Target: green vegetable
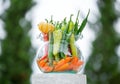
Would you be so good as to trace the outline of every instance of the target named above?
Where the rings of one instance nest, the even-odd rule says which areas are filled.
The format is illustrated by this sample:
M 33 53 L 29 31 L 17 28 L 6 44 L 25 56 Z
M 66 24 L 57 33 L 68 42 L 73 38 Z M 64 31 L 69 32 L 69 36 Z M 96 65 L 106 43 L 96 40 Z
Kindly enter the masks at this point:
M 72 17 L 73 15 L 71 13 L 70 19 L 68 23 L 69 30 L 68 28 L 68 33 L 72 32 L 72 31 L 74 27 L 74 22 L 72 21 Z
M 68 32 L 69 34 L 68 39 L 69 43 L 72 56 L 77 56 L 77 49 L 74 43 L 75 43 L 75 36 L 74 35 L 75 31 L 75 27 L 77 31 L 78 27 L 77 29 L 78 25 L 78 23 L 77 22 L 79 13 L 79 11 L 76 19 L 75 26 L 72 20 L 72 18 L 70 18 L 69 24 L 69 28 Z
M 74 27 L 74 22 L 72 21 L 70 21 L 68 32 L 72 32 L 72 31 Z
M 74 33 L 75 35 L 78 29 L 78 23 L 79 23 L 78 19 L 80 11 L 80 9 L 77 14 L 77 15 L 74 27 Z
M 62 35 L 62 39 L 60 40 L 62 40 L 60 46 L 60 56 L 61 58 L 65 58 L 65 51 L 66 51 L 68 47 L 68 42 L 67 44 L 69 36 L 68 34 L 67 36 L 69 28 L 71 20 L 71 19 L 73 15 L 72 16 L 71 14 L 70 19 L 67 25 L 66 21 L 66 17 L 64 20 L 64 26 L 63 24 L 64 28 Z
M 66 48 L 67 43 L 66 45 L 67 41 L 66 40 L 66 33 L 64 31 L 62 34 L 62 37 L 60 45 L 60 53 L 59 54 L 61 58 L 64 58 L 65 57 L 64 52 Z
M 62 24 L 61 30 L 64 31 L 65 31 L 67 23 L 66 21 L 66 17 L 65 17 L 61 24 Z
M 87 15 L 85 19 L 83 21 L 80 27 L 77 31 L 77 35 L 79 35 L 79 33 L 81 33 L 85 26 L 87 22 L 88 17 L 90 12 L 90 10 L 89 10 Z
M 68 33 L 71 31 L 74 25 L 73 21 L 72 23 L 72 18 L 73 14 L 70 15 L 70 20 L 69 21 L 65 32 Z
M 62 31 L 65 31 L 66 25 L 63 25 L 61 28 Z
M 55 60 L 58 61 L 60 60 L 59 54 L 59 50 L 62 37 L 62 32 L 59 28 L 59 30 L 55 30 L 53 33 L 54 42 L 53 49 L 53 53 L 55 57 Z
M 53 63 L 53 58 L 54 60 L 53 55 L 53 40 L 54 42 L 53 36 L 53 32 L 49 32 L 49 46 L 48 53 L 49 63 L 52 67 Z
M 79 24 L 79 15 L 80 11 L 78 11 L 77 16 L 75 22 L 72 21 L 72 16 L 73 16 L 71 13 L 69 21 L 66 21 L 66 16 L 62 22 L 56 21 L 58 22 L 53 22 L 52 18 L 51 16 L 51 21 L 47 21 L 47 22 L 52 23 L 55 27 L 55 31 L 51 32 L 49 35 L 49 42 L 50 40 L 49 46 L 49 50 L 48 55 L 50 64 L 52 65 L 53 60 L 56 59 L 54 60 L 58 61 L 63 58 L 65 58 L 66 51 L 67 53 L 68 51 L 69 45 L 70 47 L 71 55 L 74 56 L 78 56 L 77 53 L 77 47 L 75 46 L 75 42 L 85 27 L 85 26 L 87 22 L 88 17 L 90 12 L 90 10 L 89 10 L 87 15 L 84 20 L 83 20 L 81 24 Z
M 73 33 L 70 38 L 70 47 L 72 55 L 73 56 L 78 56 L 77 53 L 77 49 L 75 45 L 75 37 Z

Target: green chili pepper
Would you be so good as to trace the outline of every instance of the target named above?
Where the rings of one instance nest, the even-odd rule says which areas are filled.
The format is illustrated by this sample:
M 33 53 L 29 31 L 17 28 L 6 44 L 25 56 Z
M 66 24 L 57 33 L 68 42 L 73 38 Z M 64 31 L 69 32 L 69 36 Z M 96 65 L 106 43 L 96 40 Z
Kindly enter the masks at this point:
M 73 56 L 78 56 L 77 53 L 77 49 L 75 45 L 75 38 L 73 33 L 70 38 L 70 47 L 72 55 Z
M 77 15 L 74 27 L 74 33 L 75 35 L 78 29 L 78 19 L 80 11 L 80 9 L 77 14 Z
M 90 10 L 89 10 L 87 15 L 85 19 L 83 21 L 77 32 L 77 34 L 78 36 L 80 32 L 81 33 L 85 26 L 87 22 L 88 17 L 90 12 Z

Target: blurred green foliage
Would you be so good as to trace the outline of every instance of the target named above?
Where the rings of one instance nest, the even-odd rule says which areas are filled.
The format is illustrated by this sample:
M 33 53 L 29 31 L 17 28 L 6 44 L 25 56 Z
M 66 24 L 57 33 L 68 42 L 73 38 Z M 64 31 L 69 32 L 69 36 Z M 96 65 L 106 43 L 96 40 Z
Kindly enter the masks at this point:
M 85 68 L 85 73 L 87 74 L 87 78 L 88 84 L 120 84 L 120 71 L 118 70 L 119 66 L 119 63 L 120 59 L 117 53 L 116 54 L 116 49 L 120 44 L 120 39 L 117 34 L 114 27 L 114 23 L 116 22 L 119 17 L 117 16 L 117 12 L 115 10 L 115 1 L 117 0 L 98 0 L 97 3 L 101 17 L 98 19 L 97 26 L 100 26 L 94 29 L 100 31 L 97 31 L 96 36 L 97 36 L 93 43 L 93 49 L 89 59 L 88 60 L 88 61 Z M 97 29 L 98 28 L 100 29 Z
M 31 47 L 31 43 L 30 38 L 28 35 L 28 33 L 31 27 L 31 23 L 25 19 L 25 16 L 26 14 L 30 9 L 33 5 L 34 4 L 32 0 L 10 0 L 8 1 L 10 1 L 10 6 L 1 16 L 1 18 L 5 24 L 5 26 L 4 28 L 6 32 L 6 37 L 5 39 L 1 41 L 2 45 L 2 53 L 0 57 L 0 84 L 30 84 L 30 76 L 32 71 L 31 68 L 30 60 L 32 53 L 30 51 Z M 7 0 L 3 0 L 3 3 L 6 3 L 8 0 Z

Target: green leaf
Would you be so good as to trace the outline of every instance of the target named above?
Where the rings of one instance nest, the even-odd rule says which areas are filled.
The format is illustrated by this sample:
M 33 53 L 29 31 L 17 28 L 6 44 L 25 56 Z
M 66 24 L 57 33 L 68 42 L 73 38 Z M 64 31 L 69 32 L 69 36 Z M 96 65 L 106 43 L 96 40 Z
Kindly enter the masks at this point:
M 74 29 L 75 34 L 76 33 L 78 29 L 78 19 L 80 11 L 80 9 L 77 14 L 76 21 L 74 26 L 75 28 Z
M 83 29 L 85 28 L 87 21 L 90 11 L 89 9 L 87 16 L 86 17 L 81 24 L 81 25 L 77 32 L 77 35 L 82 32 Z

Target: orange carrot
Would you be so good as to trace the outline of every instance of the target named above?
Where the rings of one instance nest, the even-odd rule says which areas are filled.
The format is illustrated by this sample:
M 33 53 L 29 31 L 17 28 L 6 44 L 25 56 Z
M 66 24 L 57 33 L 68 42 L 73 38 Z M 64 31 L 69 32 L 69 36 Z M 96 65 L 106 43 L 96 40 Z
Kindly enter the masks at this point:
M 72 70 L 75 65 L 78 61 L 78 57 L 73 57 L 70 63 L 69 70 Z
M 53 61 L 53 65 L 56 65 L 58 63 L 55 61 Z
M 57 64 L 55 67 L 55 69 L 56 69 L 63 65 L 64 63 L 65 65 L 65 59 L 61 59 Z
M 69 68 L 64 66 L 67 66 L 69 64 L 67 63 L 71 61 L 71 57 L 66 57 L 66 58 L 59 61 L 56 65 L 54 69 L 55 71 L 59 71 L 60 70 L 61 71 Z
M 65 64 L 61 66 L 58 68 L 54 69 L 54 71 L 58 72 L 56 71 L 60 72 L 58 71 L 64 71 L 68 70 L 69 66 L 69 63 L 65 63 Z
M 50 66 L 46 63 L 44 67 L 40 68 L 43 70 L 41 71 L 47 72 L 51 72 L 53 69 L 54 68 Z
M 80 60 L 74 65 L 73 70 L 77 71 L 79 68 L 83 63 L 84 62 Z
M 72 64 L 76 64 L 74 63 L 78 62 L 79 58 L 78 60 L 78 57 L 73 57 L 72 61 L 71 62 Z
M 37 63 L 40 68 L 44 66 L 46 64 L 45 60 L 37 60 Z
M 83 64 L 84 62 L 80 60 L 79 60 L 77 64 L 75 65 L 79 66 Z
M 65 63 L 67 63 L 71 61 L 71 57 L 66 57 L 65 59 Z

